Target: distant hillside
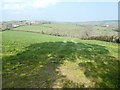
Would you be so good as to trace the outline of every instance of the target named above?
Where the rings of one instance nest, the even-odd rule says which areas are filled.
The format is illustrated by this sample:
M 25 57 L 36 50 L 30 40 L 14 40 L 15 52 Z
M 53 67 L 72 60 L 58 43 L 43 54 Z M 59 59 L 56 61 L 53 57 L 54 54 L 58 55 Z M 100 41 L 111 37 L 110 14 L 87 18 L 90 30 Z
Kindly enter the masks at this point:
M 120 20 L 105 20 L 102 22 L 120 22 Z
M 78 24 L 83 24 L 87 25 L 86 24 L 94 25 L 98 25 L 111 24 L 115 24 L 119 22 L 117 21 L 120 21 L 120 20 L 102 20 L 104 21 L 91 21 L 81 22 Z

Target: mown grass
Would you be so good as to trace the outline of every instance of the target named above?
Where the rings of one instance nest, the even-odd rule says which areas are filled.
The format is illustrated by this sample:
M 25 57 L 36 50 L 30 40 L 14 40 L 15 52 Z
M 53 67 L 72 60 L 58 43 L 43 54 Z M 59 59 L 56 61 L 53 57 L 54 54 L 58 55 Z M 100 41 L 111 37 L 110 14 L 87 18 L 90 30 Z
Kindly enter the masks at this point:
M 3 42 L 2 40 L 3 46 L 2 44 L 3 52 L 2 54 L 3 58 L 3 65 L 2 67 L 3 71 L 2 76 L 3 74 L 3 88 L 44 88 L 48 87 L 49 88 L 56 88 L 54 87 L 60 88 L 65 87 L 69 88 L 84 87 L 93 87 L 91 88 L 100 87 L 115 88 L 119 86 L 119 75 L 118 70 L 119 68 L 118 63 L 120 62 L 117 57 L 118 52 L 117 51 L 118 49 L 117 44 L 113 43 L 99 41 L 81 40 L 74 38 L 66 38 L 53 36 L 37 34 L 35 33 L 22 32 L 12 31 L 6 31 L 4 32 L 3 33 Z

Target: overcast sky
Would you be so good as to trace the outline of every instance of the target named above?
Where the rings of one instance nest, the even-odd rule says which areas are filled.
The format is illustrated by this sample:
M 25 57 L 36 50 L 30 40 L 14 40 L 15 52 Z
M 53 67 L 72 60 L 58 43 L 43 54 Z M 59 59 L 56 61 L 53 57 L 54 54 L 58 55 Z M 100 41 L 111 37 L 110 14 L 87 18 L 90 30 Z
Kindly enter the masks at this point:
M 91 21 L 108 20 L 117 20 L 118 18 L 118 0 L 2 0 L 0 4 L 1 18 L 1 20 L 37 20 L 41 20 L 58 21 L 69 21 L 73 22 L 86 21 Z

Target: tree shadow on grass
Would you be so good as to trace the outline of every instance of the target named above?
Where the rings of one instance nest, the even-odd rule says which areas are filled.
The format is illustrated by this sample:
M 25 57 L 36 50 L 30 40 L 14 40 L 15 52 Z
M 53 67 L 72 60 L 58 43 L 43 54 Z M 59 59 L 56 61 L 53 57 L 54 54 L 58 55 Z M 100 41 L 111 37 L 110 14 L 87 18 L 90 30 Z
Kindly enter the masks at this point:
M 93 82 L 95 87 L 100 88 L 100 87 L 105 88 L 105 87 L 108 88 L 118 88 L 120 86 L 119 81 L 119 73 L 118 68 L 119 70 L 120 66 L 117 65 L 120 63 L 119 59 L 118 61 L 115 57 L 110 56 L 107 54 L 100 54 L 102 55 L 97 54 L 97 56 L 96 54 L 91 62 L 89 61 L 79 63 L 79 66 L 83 68 L 84 72 L 84 73 L 86 76 L 87 77 L 92 81 L 90 82 Z M 89 56 L 90 58 L 92 54 L 90 54 Z
M 118 66 L 118 61 L 116 58 L 109 55 L 109 51 L 103 46 L 98 45 L 81 43 L 67 42 L 45 42 L 43 43 L 39 43 L 33 44 L 27 47 L 26 46 L 26 51 L 20 52 L 17 54 L 13 56 L 7 57 L 3 57 L 3 88 L 43 88 L 47 87 L 48 88 L 53 87 L 55 81 L 59 78 L 63 77 L 59 72 L 58 67 L 62 64 L 63 64 L 65 60 L 71 61 L 75 62 L 77 58 L 81 58 L 81 57 L 86 59 L 90 61 L 83 60 L 80 64 L 78 65 L 84 69 L 84 74 L 94 82 L 95 82 L 95 86 L 93 87 L 117 87 L 118 77 L 118 70 L 117 72 Z M 74 86 L 72 87 L 76 87 L 78 86 Z

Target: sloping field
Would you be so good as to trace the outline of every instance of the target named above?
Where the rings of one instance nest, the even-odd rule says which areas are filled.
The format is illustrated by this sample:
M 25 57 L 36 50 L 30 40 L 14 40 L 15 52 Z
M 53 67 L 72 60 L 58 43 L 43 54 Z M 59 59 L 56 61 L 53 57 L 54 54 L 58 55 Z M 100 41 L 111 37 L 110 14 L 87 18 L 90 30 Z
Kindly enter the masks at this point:
M 64 36 L 75 37 L 80 38 L 84 38 L 94 36 L 110 36 L 115 35 L 113 36 L 118 36 L 118 32 L 114 31 L 116 30 L 111 30 L 114 28 L 109 27 L 105 27 L 98 25 L 86 25 L 74 24 L 70 24 L 57 23 L 53 24 L 41 24 L 33 25 L 18 27 L 13 30 L 24 31 L 35 32 L 39 33 L 37 32 L 44 34 L 56 35 L 57 37 L 57 35 Z
M 3 46 L 2 44 L 3 52 L 2 54 L 3 58 L 3 66 L 2 64 L 3 70 L 3 88 L 47 88 L 56 88 L 54 87 L 59 88 L 66 87 L 70 88 L 83 87 L 110 87 L 114 87 L 114 88 L 119 86 L 118 79 L 118 63 L 120 62 L 118 59 L 118 44 L 106 42 L 90 40 L 81 40 L 74 38 L 69 38 L 46 35 L 45 35 L 29 32 L 8 31 L 4 31 L 6 32 L 3 32 Z M 22 26 L 18 29 L 23 28 Z M 26 25 L 24 28 L 27 27 Z

